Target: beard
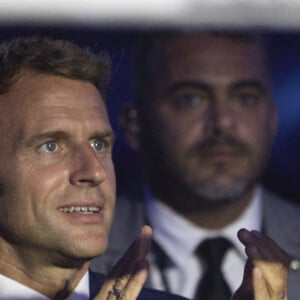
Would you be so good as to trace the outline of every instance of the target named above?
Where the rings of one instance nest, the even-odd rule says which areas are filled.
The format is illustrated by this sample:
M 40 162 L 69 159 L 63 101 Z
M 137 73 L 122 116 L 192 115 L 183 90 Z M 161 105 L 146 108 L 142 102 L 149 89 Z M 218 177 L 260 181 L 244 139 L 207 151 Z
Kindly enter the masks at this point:
M 255 185 L 259 178 L 263 169 L 266 158 L 267 149 L 255 158 L 249 146 L 228 135 L 221 132 L 217 132 L 213 135 L 195 144 L 189 148 L 184 157 L 180 162 L 175 158 L 167 154 L 171 151 L 156 151 L 155 158 L 155 164 L 149 165 L 148 174 L 150 174 L 150 179 L 154 194 L 164 202 L 179 212 L 190 212 L 195 210 L 204 209 L 208 210 L 218 208 L 237 201 Z M 228 148 L 233 154 L 231 158 L 227 161 L 212 160 L 212 154 L 219 146 Z
M 3 195 L 5 190 L 4 186 L 0 181 L 0 196 L 2 196 Z
M 242 178 L 230 180 L 227 180 L 227 182 L 223 182 L 217 178 L 211 178 L 195 181 L 197 182 L 185 182 L 185 189 L 190 195 L 190 199 L 195 199 L 189 202 L 189 209 L 196 209 L 213 208 L 224 205 L 232 203 L 239 200 L 248 190 L 252 188 L 257 180 L 257 178 L 250 178 Z
M 257 181 L 257 176 L 236 179 L 232 179 L 224 181 L 214 177 L 205 179 L 201 179 L 190 181 L 185 178 L 185 180 L 181 180 L 176 175 L 176 173 L 168 174 L 165 172 L 160 172 L 160 176 L 156 176 L 156 179 L 151 182 L 152 191 L 154 195 L 169 206 L 174 208 L 177 212 L 187 213 L 199 210 L 210 210 L 219 208 L 238 201 L 254 186 Z M 229 174 L 225 177 L 228 178 Z

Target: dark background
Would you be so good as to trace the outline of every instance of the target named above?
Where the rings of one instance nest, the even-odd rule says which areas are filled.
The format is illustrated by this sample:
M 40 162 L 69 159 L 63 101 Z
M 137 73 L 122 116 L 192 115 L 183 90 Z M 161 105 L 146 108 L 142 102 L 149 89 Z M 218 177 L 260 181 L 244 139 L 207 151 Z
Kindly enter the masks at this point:
M 21 24 L 6 26 L 2 24 L 0 31 L 0 41 L 19 36 L 25 36 L 35 34 L 71 40 L 82 46 L 91 48 L 95 53 L 104 50 L 111 54 L 113 65 L 113 75 L 108 95 L 108 108 L 113 127 L 117 133 L 117 139 L 114 151 L 114 158 L 118 182 L 118 192 L 121 193 L 130 189 L 137 185 L 141 177 L 137 155 L 130 150 L 118 126 L 118 115 L 123 104 L 133 98 L 132 66 L 134 46 L 137 38 L 145 29 L 129 28 L 78 27 L 72 26 L 68 27 L 50 26 L 39 27 L 35 25 Z M 300 164 L 300 31 L 277 31 L 265 31 L 270 48 L 274 82 L 273 94 L 279 110 L 279 128 L 271 159 L 263 179 L 264 183 L 272 190 L 300 204 L 300 186 L 299 182 Z

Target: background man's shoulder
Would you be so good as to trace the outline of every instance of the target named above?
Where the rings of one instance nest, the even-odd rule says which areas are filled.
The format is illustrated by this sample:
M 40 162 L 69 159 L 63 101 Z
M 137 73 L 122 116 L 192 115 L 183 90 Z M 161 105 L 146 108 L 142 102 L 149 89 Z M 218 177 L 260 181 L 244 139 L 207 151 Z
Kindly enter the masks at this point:
M 264 232 L 277 242 L 281 247 L 287 251 L 289 255 L 294 256 L 299 256 L 300 242 L 299 236 L 300 234 L 300 205 L 282 198 L 276 195 L 271 193 L 264 190 L 263 193 L 263 226 Z
M 263 205 L 265 213 L 272 213 L 272 215 L 278 217 L 281 215 L 285 215 L 287 214 L 293 216 L 299 216 L 300 208 L 300 203 L 293 201 L 290 199 L 286 199 L 265 189 L 263 189 L 262 198 L 263 196 Z M 299 221 L 300 222 L 299 218 L 298 217 Z

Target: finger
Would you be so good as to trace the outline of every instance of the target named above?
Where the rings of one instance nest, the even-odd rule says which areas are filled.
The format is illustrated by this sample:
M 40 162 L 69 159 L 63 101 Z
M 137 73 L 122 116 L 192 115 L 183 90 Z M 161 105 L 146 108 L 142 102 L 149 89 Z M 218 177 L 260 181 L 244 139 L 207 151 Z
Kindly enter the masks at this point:
M 239 238 L 244 244 L 246 248 L 245 250 L 249 258 L 251 258 L 253 262 L 258 269 L 253 273 L 261 274 L 263 281 L 259 282 L 266 284 L 261 286 L 260 294 L 263 290 L 267 290 L 269 297 L 276 297 L 274 299 L 279 299 L 278 295 L 282 295 L 282 291 L 286 291 L 287 273 L 287 268 L 290 260 L 287 254 L 270 238 L 256 231 L 241 230 L 238 234 Z
M 251 291 L 252 294 L 252 271 L 254 266 L 253 265 L 251 261 L 252 260 L 247 259 L 244 270 L 244 273 L 242 283 L 243 288 L 249 292 Z
M 261 260 L 265 259 L 264 255 L 261 253 L 260 249 L 264 247 L 265 247 L 259 239 L 251 232 L 245 229 L 243 229 L 238 232 L 238 237 L 245 247 L 245 251 L 248 257 L 253 260 Z
M 282 300 L 288 300 L 287 296 L 286 287 L 281 287 L 279 290 L 275 291 L 271 288 L 270 281 L 269 283 L 267 282 L 263 272 L 257 267 L 256 266 L 253 270 L 253 280 L 254 292 L 255 300 L 267 300 L 271 299 Z
M 112 289 L 108 293 L 107 300 L 133 300 L 137 299 L 141 291 L 146 280 L 148 275 L 149 267 L 148 262 L 145 260 L 140 263 L 140 264 L 133 275 L 129 279 L 127 284 L 126 287 L 120 286 L 118 282 L 114 285 Z
M 111 271 L 108 276 L 118 277 L 124 275 L 124 272 L 128 273 L 136 268 L 137 264 L 144 259 L 145 259 L 150 250 L 152 234 L 152 230 L 150 226 L 145 225 L 142 228 L 139 235 L 136 239 L 127 250 Z
M 140 293 L 147 278 L 149 270 L 149 265 L 147 261 L 143 260 L 138 267 L 135 272 L 130 278 L 124 290 L 121 300 L 130 300 L 137 299 L 137 298 Z
M 243 229 L 238 232 L 238 236 L 240 240 L 245 246 L 245 250 L 247 254 L 251 259 L 267 261 L 274 262 L 278 262 L 282 264 L 287 268 L 290 260 L 288 255 L 270 238 L 264 235 L 257 231 L 252 231 L 250 232 L 244 229 Z
M 249 234 L 252 244 L 254 243 L 261 256 L 266 260 L 272 260 L 273 256 L 275 258 L 279 257 L 280 258 L 284 258 L 286 257 L 286 253 L 276 244 L 276 242 L 269 237 L 257 231 L 253 230 Z
M 113 288 L 118 291 L 121 291 L 119 299 L 136 299 L 140 292 L 146 280 L 148 273 L 148 264 L 145 259 L 150 249 L 151 245 L 151 239 L 152 231 L 149 226 L 144 226 L 142 229 L 140 234 L 136 241 L 133 245 L 125 255 L 125 260 L 121 260 L 120 262 L 109 276 L 110 277 L 116 278 Z
M 278 263 L 272 263 L 268 262 L 258 261 L 259 262 L 255 262 L 255 264 L 262 274 L 263 280 L 265 283 L 269 292 L 270 296 L 274 297 L 276 297 L 271 299 L 279 299 L 278 295 L 279 295 L 283 292 L 281 291 L 286 291 L 287 283 L 287 270 L 282 264 Z
M 264 279 L 261 271 L 258 267 L 254 267 L 253 270 L 253 280 L 254 298 L 256 300 L 270 300 L 272 299 L 270 293 L 269 295 L 268 287 Z
M 240 286 L 236 291 L 233 296 L 232 300 L 253 300 L 253 296 L 252 277 L 252 272 L 253 266 L 252 262 L 248 259 L 246 262 L 244 270 L 243 278 L 242 282 Z
M 283 249 L 280 248 L 274 240 L 267 236 L 259 232 L 254 230 L 255 231 L 251 231 L 251 232 L 253 236 L 256 240 L 255 240 L 258 244 L 257 248 L 258 247 L 261 253 L 266 259 L 271 258 L 270 261 L 273 257 L 275 258 L 279 258 L 281 262 L 288 266 L 289 261 L 289 257 L 288 256 Z
M 282 289 L 286 289 L 287 276 L 289 257 L 273 240 L 263 235 L 258 232 L 253 231 L 251 233 L 256 244 L 255 246 L 252 245 L 246 249 L 247 254 L 251 257 L 254 263 L 261 271 L 270 293 L 275 294 L 281 293 Z
M 99 292 L 94 300 L 109 300 L 122 299 L 125 290 L 127 285 L 132 277 L 138 281 L 136 282 L 143 284 L 144 282 L 143 278 L 148 274 L 147 268 L 142 263 L 145 259 L 150 249 L 151 245 L 152 229 L 148 226 L 144 226 L 136 240 L 132 244 L 106 277 L 106 279 L 101 288 Z M 139 290 L 138 286 L 135 291 Z

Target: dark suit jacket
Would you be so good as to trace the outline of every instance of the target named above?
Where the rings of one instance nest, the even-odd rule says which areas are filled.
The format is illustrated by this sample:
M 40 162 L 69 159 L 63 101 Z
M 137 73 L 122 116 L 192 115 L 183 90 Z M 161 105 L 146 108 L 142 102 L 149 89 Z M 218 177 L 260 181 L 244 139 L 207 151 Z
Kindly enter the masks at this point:
M 262 194 L 263 202 L 263 227 L 264 232 L 277 242 L 290 256 L 300 258 L 300 207 L 292 204 L 284 200 L 265 190 L 264 189 Z M 143 202 L 139 199 L 118 198 L 117 203 L 116 210 L 109 248 L 106 254 L 92 261 L 92 269 L 105 273 L 112 267 L 118 257 L 120 257 L 131 242 L 138 234 L 141 227 L 145 222 Z M 289 300 L 300 300 L 300 270 L 289 272 L 288 292 Z M 151 282 L 148 282 L 148 287 L 151 287 Z
M 156 290 L 144 288 L 138 298 L 138 300 L 186 300 L 188 299 L 179 296 L 168 293 L 162 292 Z M 95 297 L 99 290 L 104 280 L 104 275 L 90 271 L 89 277 L 90 279 L 90 298 L 91 300 Z

